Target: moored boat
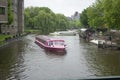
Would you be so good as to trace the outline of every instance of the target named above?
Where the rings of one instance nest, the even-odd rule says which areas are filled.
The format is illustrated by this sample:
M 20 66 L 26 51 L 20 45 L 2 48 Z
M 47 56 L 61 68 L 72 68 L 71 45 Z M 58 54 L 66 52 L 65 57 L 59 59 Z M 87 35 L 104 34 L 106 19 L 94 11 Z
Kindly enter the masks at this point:
M 77 32 L 75 31 L 70 30 L 68 31 L 62 31 L 50 33 L 49 35 L 54 36 L 76 36 Z
M 39 45 L 45 49 L 50 51 L 61 52 L 65 52 L 66 50 L 65 51 L 66 44 L 65 46 L 65 41 L 61 39 L 54 39 L 47 36 L 41 35 L 40 36 L 36 36 L 35 38 L 35 42 Z

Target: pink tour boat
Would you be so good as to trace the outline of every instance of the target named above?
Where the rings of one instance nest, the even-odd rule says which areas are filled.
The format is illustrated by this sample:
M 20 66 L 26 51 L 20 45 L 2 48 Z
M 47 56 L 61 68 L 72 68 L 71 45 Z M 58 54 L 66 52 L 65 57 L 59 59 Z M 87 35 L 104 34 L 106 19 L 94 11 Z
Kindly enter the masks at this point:
M 35 39 L 35 43 L 36 43 L 42 47 L 43 48 L 50 51 L 61 52 L 65 52 L 66 50 L 65 51 L 66 44 L 65 46 L 65 41 L 60 39 L 54 39 L 47 36 L 41 35 L 40 36 L 36 36 Z

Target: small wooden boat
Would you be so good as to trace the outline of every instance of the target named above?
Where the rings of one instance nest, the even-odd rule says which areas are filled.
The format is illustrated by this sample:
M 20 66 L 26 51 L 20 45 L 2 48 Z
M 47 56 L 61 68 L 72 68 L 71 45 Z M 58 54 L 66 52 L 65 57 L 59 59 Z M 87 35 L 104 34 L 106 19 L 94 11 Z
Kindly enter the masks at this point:
M 60 39 L 53 39 L 47 36 L 41 35 L 40 36 L 36 36 L 35 38 L 35 42 L 39 45 L 45 49 L 50 51 L 61 52 L 65 52 L 66 50 L 65 51 L 66 44 L 65 46 L 65 41 Z

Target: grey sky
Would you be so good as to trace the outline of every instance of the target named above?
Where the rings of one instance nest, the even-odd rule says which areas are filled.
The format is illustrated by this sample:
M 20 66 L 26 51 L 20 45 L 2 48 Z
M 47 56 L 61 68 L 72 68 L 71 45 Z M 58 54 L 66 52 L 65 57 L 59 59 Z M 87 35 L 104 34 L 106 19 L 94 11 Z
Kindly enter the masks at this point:
M 53 12 L 57 13 L 61 13 L 65 15 L 66 16 L 70 16 L 74 14 L 75 12 L 76 11 L 81 12 L 86 8 L 91 5 L 93 5 L 91 4 L 95 2 L 95 0 L 24 0 L 25 2 L 25 7 L 33 6 L 44 7 L 49 7 Z

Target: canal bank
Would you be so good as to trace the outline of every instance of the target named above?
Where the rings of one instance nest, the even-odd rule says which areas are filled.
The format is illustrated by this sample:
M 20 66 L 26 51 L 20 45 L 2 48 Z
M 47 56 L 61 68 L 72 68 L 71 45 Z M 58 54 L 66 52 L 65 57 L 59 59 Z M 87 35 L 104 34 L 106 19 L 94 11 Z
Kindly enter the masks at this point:
M 120 56 L 119 51 L 107 50 L 99 49 L 94 45 L 90 43 L 87 43 L 79 39 L 79 36 L 52 36 L 64 39 L 66 43 L 67 46 L 66 51 L 67 49 L 67 53 L 63 55 L 59 55 L 54 53 L 47 52 L 39 46 L 34 43 L 35 39 L 35 35 L 28 35 L 26 36 L 25 36 L 20 40 L 13 42 L 8 45 L 7 46 L 0 49 L 0 80 L 15 80 L 13 79 L 20 80 L 49 80 L 47 79 L 56 80 L 61 80 L 72 79 L 72 80 L 95 77 L 100 77 L 119 76 L 120 74 Z
M 0 48 L 7 45 L 12 42 L 19 40 L 24 36 L 28 35 L 28 33 L 26 34 L 27 33 L 23 34 L 19 34 L 15 35 L 5 34 L 1 34 L 0 37 Z
M 96 31 L 98 30 L 88 29 L 90 28 L 86 29 L 88 28 L 83 28 L 78 31 L 78 32 L 80 39 L 84 39 L 82 40 L 93 43 L 97 45 L 99 47 L 97 48 L 107 49 L 120 50 L 120 37 L 119 34 L 120 36 L 120 31 L 118 30 L 114 30 L 108 31 L 103 29 Z

